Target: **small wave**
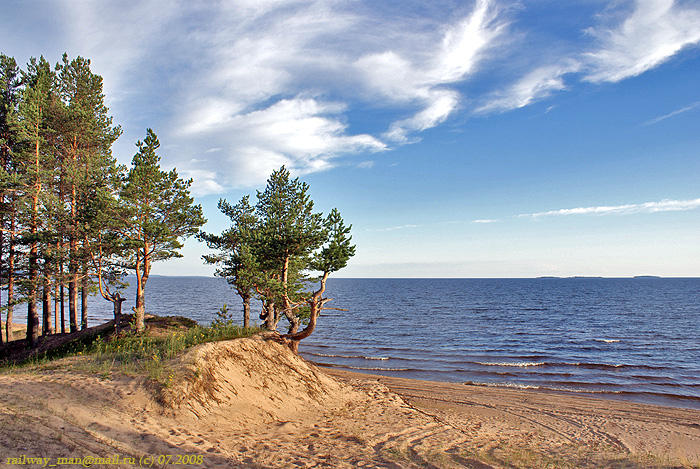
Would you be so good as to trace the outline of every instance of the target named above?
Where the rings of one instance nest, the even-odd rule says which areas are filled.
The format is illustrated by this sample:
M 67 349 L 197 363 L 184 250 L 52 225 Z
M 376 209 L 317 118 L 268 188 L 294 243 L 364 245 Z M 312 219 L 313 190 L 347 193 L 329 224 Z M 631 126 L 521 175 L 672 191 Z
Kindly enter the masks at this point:
M 584 368 L 593 369 L 617 369 L 624 368 L 633 367 L 633 365 L 618 364 L 591 363 L 584 363 L 578 362 L 580 363 L 573 363 L 569 364 L 565 363 L 563 365 L 575 366 Z
M 370 360 L 385 361 L 390 359 L 390 357 L 377 357 L 357 355 L 353 355 L 331 354 L 326 354 L 320 353 L 308 352 L 306 354 L 320 357 L 337 358 L 357 358 L 366 360 Z
M 610 396 L 619 399 L 629 399 L 639 402 L 654 403 L 654 399 L 658 399 L 662 405 L 670 405 L 697 409 L 700 408 L 700 396 L 675 393 L 656 392 L 644 391 L 631 391 L 607 389 L 586 389 L 569 387 L 565 385 L 561 386 L 547 386 L 527 385 L 511 383 L 493 383 L 483 382 L 467 381 L 462 384 L 477 386 L 499 388 L 531 389 L 543 391 L 548 391 L 560 393 L 583 394 L 593 395 L 603 397 Z
M 506 367 L 516 367 L 520 368 L 533 367 L 580 368 L 588 369 L 609 370 L 634 369 L 647 370 L 665 370 L 666 368 L 657 366 L 640 364 L 623 364 L 601 363 L 573 362 L 544 361 L 514 362 L 504 361 L 506 362 L 474 362 L 475 364 L 483 366 Z
M 372 367 L 364 367 L 344 365 L 333 365 L 334 367 L 351 369 L 369 371 L 399 371 L 403 372 L 408 371 L 417 371 L 409 368 L 394 368 Z
M 655 370 L 659 371 L 663 370 L 667 370 L 668 368 L 661 366 L 650 365 L 640 364 L 616 364 L 594 363 L 586 363 L 580 362 L 578 363 L 555 363 L 554 366 L 574 366 L 589 369 L 620 369 Z
M 609 343 L 607 344 L 614 343 L 618 343 L 621 341 L 618 339 L 593 339 L 598 342 Z
M 511 367 L 530 367 L 541 366 L 546 365 L 546 362 L 477 362 L 477 364 L 485 366 L 490 366 Z
M 503 388 L 526 389 L 541 389 L 541 386 L 532 385 L 528 385 L 512 383 L 493 383 L 483 382 L 467 381 L 462 384 L 474 386 L 490 387 Z

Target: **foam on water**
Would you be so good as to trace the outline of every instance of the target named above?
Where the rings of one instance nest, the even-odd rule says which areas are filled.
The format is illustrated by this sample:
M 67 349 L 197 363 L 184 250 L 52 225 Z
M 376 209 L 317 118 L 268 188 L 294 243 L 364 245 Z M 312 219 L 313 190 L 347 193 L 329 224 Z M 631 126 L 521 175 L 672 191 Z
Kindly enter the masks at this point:
M 535 362 L 519 363 L 517 362 L 513 363 L 509 362 L 483 363 L 479 362 L 478 364 L 486 366 L 512 367 L 532 367 L 541 366 L 547 364 L 544 362 Z

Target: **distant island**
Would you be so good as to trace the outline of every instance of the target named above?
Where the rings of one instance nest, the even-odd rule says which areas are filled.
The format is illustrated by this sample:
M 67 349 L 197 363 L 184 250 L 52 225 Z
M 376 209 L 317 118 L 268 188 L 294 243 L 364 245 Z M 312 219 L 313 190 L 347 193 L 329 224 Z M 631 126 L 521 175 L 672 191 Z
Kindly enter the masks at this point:
M 541 277 L 537 277 L 537 279 L 558 279 L 562 278 L 573 279 L 597 279 L 604 278 L 601 276 L 572 276 L 568 277 L 548 276 L 539 276 Z
M 601 279 L 605 277 L 599 276 L 571 276 L 567 277 L 551 276 L 540 276 L 536 279 L 563 279 L 561 278 L 570 279 Z M 636 279 L 658 279 L 663 278 L 659 276 L 649 275 L 641 275 L 639 276 L 635 276 L 631 278 Z

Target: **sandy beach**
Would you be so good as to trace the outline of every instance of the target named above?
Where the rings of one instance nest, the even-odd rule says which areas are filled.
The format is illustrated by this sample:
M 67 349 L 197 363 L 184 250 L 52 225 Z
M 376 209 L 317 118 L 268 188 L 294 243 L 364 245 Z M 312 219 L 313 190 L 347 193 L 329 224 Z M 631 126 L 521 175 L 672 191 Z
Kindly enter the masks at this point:
M 312 366 L 276 342 L 257 337 L 197 346 L 172 364 L 167 386 L 157 387 L 141 377 L 125 376 L 117 372 L 88 373 L 79 364 L 84 358 L 72 357 L 35 368 L 1 372 L 0 377 L 0 442 L 2 467 L 40 467 L 44 463 L 28 458 L 48 458 L 48 464 L 75 466 L 91 461 L 95 467 L 171 467 L 178 464 L 193 467 L 381 467 L 390 468 L 433 467 L 700 467 L 700 411 L 515 389 L 492 388 L 374 376 Z

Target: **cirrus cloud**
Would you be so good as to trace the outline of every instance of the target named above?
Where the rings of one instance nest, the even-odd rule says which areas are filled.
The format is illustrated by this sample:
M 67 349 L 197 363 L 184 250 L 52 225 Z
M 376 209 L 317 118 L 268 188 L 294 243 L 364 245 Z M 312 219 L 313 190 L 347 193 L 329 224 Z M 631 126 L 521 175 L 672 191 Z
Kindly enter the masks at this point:
M 527 43 L 535 23 L 521 20 L 530 6 L 497 0 L 474 0 L 470 2 L 404 2 L 399 5 L 365 1 L 293 0 L 190 2 L 183 0 L 146 0 L 123 3 L 76 0 L 57 0 L 44 12 L 22 2 L 11 6 L 14 17 L 26 14 L 49 23 L 58 15 L 65 26 L 52 29 L 51 44 L 92 59 L 94 70 L 104 77 L 107 100 L 117 122 L 122 124 L 127 156 L 146 127 L 153 127 L 168 147 L 164 158 L 195 179 L 195 189 L 201 194 L 260 184 L 278 164 L 285 164 L 299 174 L 325 170 L 355 158 L 365 162 L 369 155 L 419 141 L 421 133 L 444 123 L 460 111 L 466 114 L 487 114 L 525 107 L 568 89 L 576 82 L 611 83 L 633 77 L 659 66 L 685 49 L 700 44 L 700 8 L 690 2 L 667 0 L 622 0 L 589 7 L 590 17 L 582 20 L 578 38 L 561 39 L 554 48 L 544 41 Z M 28 35 L 5 20 L 0 29 L 0 40 L 14 44 L 42 41 L 40 34 Z M 374 112 L 371 127 L 355 113 Z
M 521 108 L 548 97 L 556 92 L 568 89 L 571 83 L 578 81 L 596 83 L 613 83 L 640 75 L 666 62 L 683 50 L 700 45 L 700 6 L 685 6 L 675 0 L 629 0 L 612 3 L 610 8 L 596 16 L 598 23 L 585 29 L 583 33 L 592 40 L 589 44 L 578 41 L 573 42 L 560 54 L 543 54 L 544 59 L 533 55 L 533 67 L 518 75 L 509 85 L 486 96 L 475 110 L 476 114 L 507 111 Z M 570 80 L 568 84 L 565 79 L 568 75 Z
M 584 54 L 589 70 L 584 79 L 595 83 L 606 82 L 617 82 L 623 79 L 639 75 L 663 63 L 686 47 L 700 43 L 700 8 L 685 8 L 675 0 L 637 0 L 634 11 L 619 26 L 612 28 L 591 28 L 587 31 L 599 41 L 599 49 Z
M 685 211 L 700 208 L 700 198 L 696 199 L 684 200 L 666 200 L 637 204 L 629 204 L 613 206 L 600 206 L 582 207 L 549 211 L 519 215 L 519 217 L 526 217 L 537 218 L 553 216 L 594 215 L 625 215 L 643 213 L 652 213 L 674 211 Z

